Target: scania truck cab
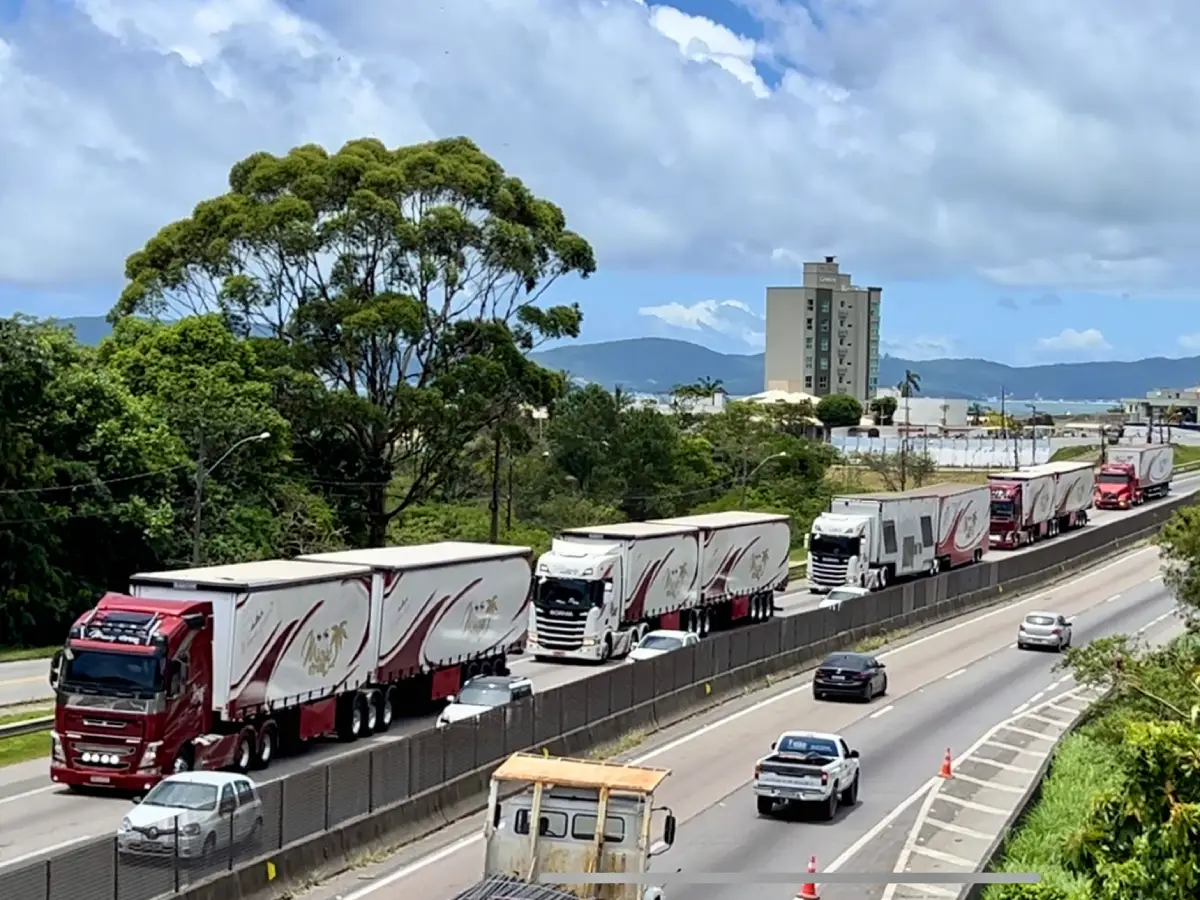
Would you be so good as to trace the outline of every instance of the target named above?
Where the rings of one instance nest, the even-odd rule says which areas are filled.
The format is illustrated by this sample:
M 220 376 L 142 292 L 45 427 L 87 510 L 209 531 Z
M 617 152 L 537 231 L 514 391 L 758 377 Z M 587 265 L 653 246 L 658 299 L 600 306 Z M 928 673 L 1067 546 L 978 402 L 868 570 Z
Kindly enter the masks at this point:
M 814 520 L 808 539 L 808 577 L 810 593 L 824 593 L 844 585 L 870 588 L 875 586 L 875 578 L 871 571 L 871 517 L 838 513 L 823 513 Z
M 622 633 L 620 598 L 614 595 L 615 586 L 622 581 L 622 556 L 619 543 L 555 539 L 550 551 L 538 558 L 527 648 L 535 657 L 572 658 L 598 662 L 631 649 L 636 636 Z

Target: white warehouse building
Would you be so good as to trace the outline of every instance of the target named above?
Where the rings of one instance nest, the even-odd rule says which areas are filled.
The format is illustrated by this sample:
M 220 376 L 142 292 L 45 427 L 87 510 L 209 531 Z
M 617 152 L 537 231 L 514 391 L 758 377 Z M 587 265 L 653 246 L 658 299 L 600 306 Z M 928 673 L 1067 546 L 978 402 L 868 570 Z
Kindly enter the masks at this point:
M 968 411 L 971 405 L 971 400 L 914 396 L 907 400 L 907 423 L 914 428 L 938 428 L 961 429 L 970 426 Z M 897 389 L 878 389 L 876 397 L 894 397 L 897 402 L 897 410 L 893 420 L 894 425 L 898 427 L 904 425 L 906 420 L 905 415 L 906 402 Z

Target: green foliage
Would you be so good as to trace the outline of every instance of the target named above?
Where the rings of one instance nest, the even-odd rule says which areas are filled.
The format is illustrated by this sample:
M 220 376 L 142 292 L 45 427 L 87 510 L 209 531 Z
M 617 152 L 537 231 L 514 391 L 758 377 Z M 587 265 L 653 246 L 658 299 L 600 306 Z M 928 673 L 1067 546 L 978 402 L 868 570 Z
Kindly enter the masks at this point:
M 816 406 L 815 415 L 824 425 L 831 428 L 858 426 L 863 415 L 863 405 L 852 396 L 841 394 L 831 394 L 822 398 Z
M 1163 560 L 1164 582 L 1174 593 L 1182 609 L 1194 620 L 1200 617 L 1200 506 L 1190 505 L 1177 510 L 1155 538 Z
M 1011 886 L 989 888 L 987 900 L 1014 900 L 1029 897 L 1114 900 L 1183 900 L 1200 896 L 1200 719 L 1200 639 L 1187 632 L 1164 647 L 1151 649 L 1123 635 L 1100 639 L 1069 653 L 1063 664 L 1080 682 L 1111 689 L 1096 718 L 1062 743 L 1040 799 L 1007 849 L 1002 867 L 1006 871 L 1037 871 L 1043 875 L 1042 894 Z

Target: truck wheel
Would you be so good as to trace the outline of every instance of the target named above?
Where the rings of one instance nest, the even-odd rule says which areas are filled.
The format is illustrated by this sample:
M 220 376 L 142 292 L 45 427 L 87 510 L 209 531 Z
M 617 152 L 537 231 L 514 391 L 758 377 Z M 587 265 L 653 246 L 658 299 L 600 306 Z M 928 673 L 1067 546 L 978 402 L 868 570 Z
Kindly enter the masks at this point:
M 757 813 L 761 816 L 771 816 L 774 810 L 774 802 L 771 798 L 759 796 L 756 800 Z
M 840 801 L 842 805 L 853 807 L 857 803 L 859 788 L 860 775 L 856 775 L 850 787 L 843 791 L 841 795 Z
M 266 727 L 261 730 L 253 767 L 259 770 L 266 769 L 274 758 L 277 747 L 277 730 L 273 727 Z
M 181 748 L 172 765 L 172 774 L 179 774 L 192 771 L 194 767 L 194 756 L 192 748 L 189 744 Z
M 833 820 L 836 816 L 839 805 L 839 790 L 837 785 L 835 785 L 828 799 L 822 804 L 821 815 L 822 819 L 828 821 Z
M 613 653 L 613 643 L 611 635 L 606 635 L 604 639 L 600 661 L 602 663 L 606 663 L 612 659 Z
M 378 696 L 377 724 L 376 729 L 377 733 L 383 733 L 389 730 L 393 722 L 394 717 L 395 699 L 395 690 L 390 688 L 381 692 Z
M 255 747 L 251 734 L 243 732 L 239 737 L 234 760 L 234 767 L 238 772 L 245 773 L 249 772 L 252 768 L 255 755 Z
M 361 730 L 361 708 L 357 702 L 357 696 L 344 697 L 339 700 L 336 725 L 338 738 L 343 742 L 352 742 L 358 738 Z

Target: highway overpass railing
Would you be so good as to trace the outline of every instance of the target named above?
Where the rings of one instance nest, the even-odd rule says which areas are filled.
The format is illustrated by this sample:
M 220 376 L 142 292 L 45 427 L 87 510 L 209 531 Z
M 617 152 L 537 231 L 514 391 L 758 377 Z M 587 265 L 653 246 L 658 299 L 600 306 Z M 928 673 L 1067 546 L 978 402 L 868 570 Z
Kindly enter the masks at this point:
M 248 896 L 278 878 L 287 883 L 347 868 L 359 855 L 419 838 L 484 807 L 491 771 L 510 753 L 527 750 L 577 756 L 670 726 L 764 684 L 765 680 L 810 666 L 831 651 L 852 647 L 863 639 L 942 621 L 1002 601 L 1012 594 L 1089 565 L 1156 532 L 1174 510 L 1194 500 L 1187 496 L 1157 503 L 1114 522 L 1061 537 L 1026 553 L 891 587 L 836 610 L 814 610 L 712 635 L 697 646 L 645 661 L 610 664 L 581 679 L 469 721 L 352 750 L 327 762 L 260 786 L 260 805 L 249 822 L 232 820 L 207 850 L 190 835 L 172 837 L 155 851 L 122 852 L 116 834 L 77 845 L 38 861 L 0 871 L 0 897 L 4 900 L 144 900 L 176 893 L 195 900 Z M 159 831 L 172 835 L 174 822 L 165 821 Z

